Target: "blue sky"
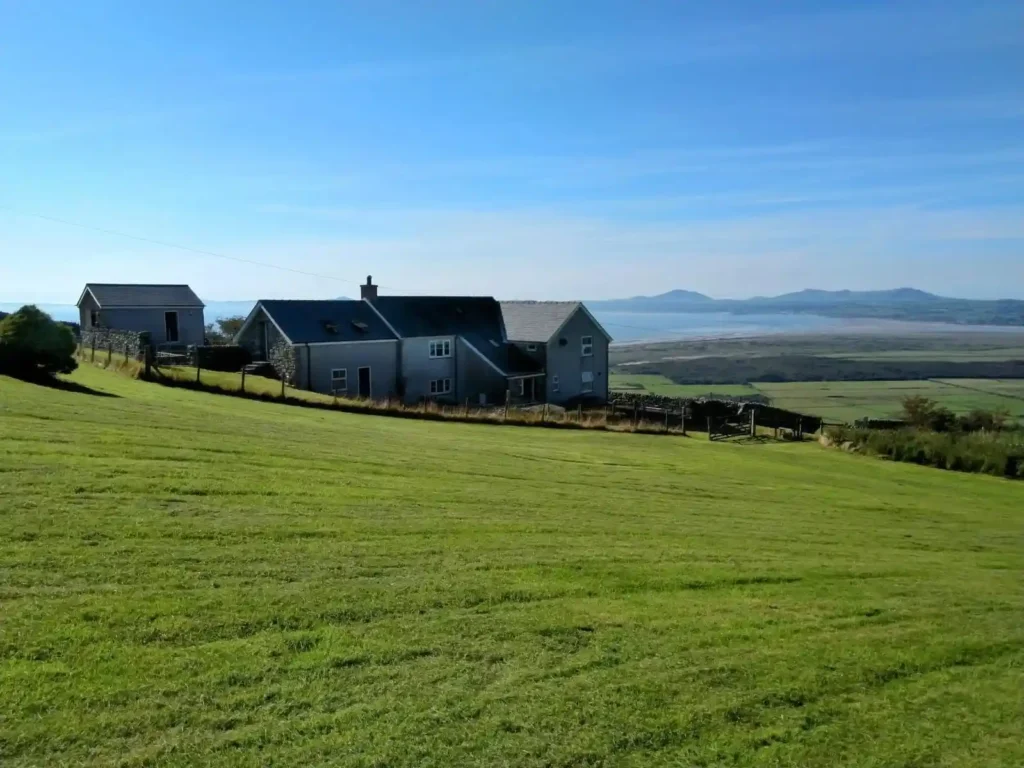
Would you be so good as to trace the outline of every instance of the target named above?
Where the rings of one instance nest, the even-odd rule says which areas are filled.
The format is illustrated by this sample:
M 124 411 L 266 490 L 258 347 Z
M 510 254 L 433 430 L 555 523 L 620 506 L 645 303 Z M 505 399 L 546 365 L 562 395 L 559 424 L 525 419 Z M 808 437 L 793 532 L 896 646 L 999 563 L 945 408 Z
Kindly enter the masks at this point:
M 207 300 L 355 295 L 355 283 L 370 272 L 389 292 L 486 294 L 527 298 L 602 298 L 688 288 L 727 298 L 816 287 L 868 289 L 910 285 L 950 295 L 1024 298 L 1024 5 L 1013 2 L 556 2 L 125 2 L 0 0 L 0 301 L 74 302 L 85 281 L 188 282 Z M 290 268 L 288 272 L 167 247 L 159 242 Z M 62 223 L 53 219 L 137 236 L 141 241 Z

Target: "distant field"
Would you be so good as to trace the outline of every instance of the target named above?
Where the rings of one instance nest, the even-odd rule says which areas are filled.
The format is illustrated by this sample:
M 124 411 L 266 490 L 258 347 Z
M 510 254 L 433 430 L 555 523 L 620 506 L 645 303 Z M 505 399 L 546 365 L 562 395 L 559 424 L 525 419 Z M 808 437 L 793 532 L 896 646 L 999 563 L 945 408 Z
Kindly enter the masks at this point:
M 1024 400 L 1024 379 L 1001 380 L 997 379 L 963 379 L 947 380 L 943 379 L 942 382 L 954 386 L 973 389 L 990 393 L 997 394 L 1016 399 L 1017 398 Z
M 158 386 L 85 365 L 72 377 L 82 391 L 57 391 L 0 377 L 0 761 L 5 768 L 45 766 L 416 766 L 833 768 L 1021 766 L 1024 675 L 1024 484 L 876 460 L 806 443 L 741 445 L 683 438 L 437 423 L 328 412 Z
M 756 383 L 756 389 L 772 398 L 772 403 L 780 407 L 821 416 L 827 420 L 850 421 L 863 417 L 893 417 L 899 414 L 903 397 L 915 395 L 932 398 L 957 413 L 964 413 L 976 408 L 991 410 L 1006 410 L 1016 419 L 1024 421 L 1024 400 L 1008 396 L 1016 394 L 1024 398 L 1024 380 L 987 380 L 959 379 L 939 381 L 903 381 Z
M 861 361 L 936 360 L 955 362 L 990 362 L 1012 360 L 1024 360 L 1024 347 L 1009 347 L 1008 348 L 990 349 L 904 350 L 888 350 L 865 353 L 856 352 L 850 353 L 830 353 L 823 356 Z
M 614 390 L 638 392 L 647 392 L 652 394 L 673 397 L 701 397 L 713 394 L 730 395 L 758 394 L 753 386 L 741 384 L 705 385 L 683 385 L 673 382 L 665 376 L 653 374 L 621 374 L 611 373 L 610 378 L 610 388 Z

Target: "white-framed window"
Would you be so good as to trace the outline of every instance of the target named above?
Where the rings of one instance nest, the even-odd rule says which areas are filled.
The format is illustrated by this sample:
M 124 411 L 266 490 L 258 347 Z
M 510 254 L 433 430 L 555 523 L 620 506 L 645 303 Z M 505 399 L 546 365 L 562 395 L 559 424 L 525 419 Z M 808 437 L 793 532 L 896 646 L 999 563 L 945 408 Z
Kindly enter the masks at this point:
M 581 375 L 581 392 L 586 393 L 590 393 L 594 391 L 594 373 L 589 371 L 584 371 Z
M 526 348 L 528 352 L 536 352 L 538 349 L 538 345 L 536 344 L 527 344 Z
M 556 393 L 560 392 L 560 384 L 559 375 L 555 374 L 551 378 L 551 386 L 552 392 Z
M 430 380 L 430 394 L 449 394 L 452 390 L 452 382 L 451 378 L 442 378 L 444 379 Z
M 429 342 L 429 358 L 444 358 L 451 357 L 451 344 L 450 340 L 433 340 Z
M 593 355 L 593 336 L 583 336 L 581 339 L 581 355 L 584 357 L 588 357 Z
M 524 396 L 525 392 L 525 379 L 516 379 L 515 391 L 518 396 Z
M 348 389 L 347 380 L 347 369 L 331 369 L 332 392 L 341 394 L 347 393 Z

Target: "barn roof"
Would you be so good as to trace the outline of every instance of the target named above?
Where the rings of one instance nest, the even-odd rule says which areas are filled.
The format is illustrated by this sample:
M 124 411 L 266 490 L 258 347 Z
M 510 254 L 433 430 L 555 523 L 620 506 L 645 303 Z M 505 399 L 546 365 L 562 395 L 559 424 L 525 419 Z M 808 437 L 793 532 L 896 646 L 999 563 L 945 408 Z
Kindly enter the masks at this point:
M 87 293 L 91 294 L 101 309 L 128 308 L 203 308 L 204 304 L 188 285 L 132 284 L 113 284 L 87 283 L 78 303 L 80 307 Z

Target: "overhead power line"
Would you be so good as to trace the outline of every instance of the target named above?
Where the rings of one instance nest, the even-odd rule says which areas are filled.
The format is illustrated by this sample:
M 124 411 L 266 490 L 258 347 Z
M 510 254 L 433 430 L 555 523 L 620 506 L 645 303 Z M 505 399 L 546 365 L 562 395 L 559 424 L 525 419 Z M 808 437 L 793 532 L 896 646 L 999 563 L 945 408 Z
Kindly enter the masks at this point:
M 288 272 L 318 279 L 331 280 L 353 285 L 362 285 L 362 281 L 311 272 L 277 264 L 223 254 L 207 250 L 136 235 L 106 228 L 88 225 L 56 217 L 24 211 L 0 203 L 0 209 L 22 216 L 51 222 L 89 231 L 115 236 L 159 246 L 240 263 Z M 604 325 L 661 334 L 680 335 L 689 335 L 684 332 L 635 326 L 605 321 Z M 393 291 L 402 291 L 406 290 L 391 286 L 379 285 L 378 287 Z
M 12 207 L 0 204 L 0 209 L 22 216 L 43 220 L 94 232 L 116 236 L 150 244 L 206 256 L 278 270 L 315 278 L 336 281 L 354 285 L 361 285 L 362 281 L 310 272 L 277 264 L 228 255 L 202 249 L 135 235 L 115 230 L 83 224 L 56 217 L 22 211 Z M 381 285 L 380 287 L 389 290 L 403 290 Z

